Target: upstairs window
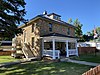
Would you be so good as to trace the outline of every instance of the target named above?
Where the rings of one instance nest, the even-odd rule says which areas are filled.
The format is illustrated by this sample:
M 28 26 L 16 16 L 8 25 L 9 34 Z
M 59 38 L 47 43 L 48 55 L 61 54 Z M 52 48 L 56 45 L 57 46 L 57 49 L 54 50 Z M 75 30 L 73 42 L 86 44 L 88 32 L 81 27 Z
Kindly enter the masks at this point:
M 35 23 L 33 24 L 32 25 L 32 31 L 33 33 L 36 27 L 36 23 Z
M 32 48 L 34 48 L 34 37 L 32 37 Z
M 67 33 L 69 36 L 70 34 L 70 28 L 68 28 Z
M 52 25 L 53 24 L 49 23 L 49 31 L 52 32 Z
M 32 26 L 32 32 L 34 32 L 34 23 Z

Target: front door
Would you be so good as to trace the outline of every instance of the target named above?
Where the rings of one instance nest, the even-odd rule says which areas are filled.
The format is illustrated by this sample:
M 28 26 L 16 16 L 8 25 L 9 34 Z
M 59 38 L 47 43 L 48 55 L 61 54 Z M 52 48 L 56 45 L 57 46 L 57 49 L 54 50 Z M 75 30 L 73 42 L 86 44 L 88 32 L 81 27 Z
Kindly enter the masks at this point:
M 60 56 L 66 56 L 66 46 L 65 42 L 56 42 L 56 50 L 60 50 Z

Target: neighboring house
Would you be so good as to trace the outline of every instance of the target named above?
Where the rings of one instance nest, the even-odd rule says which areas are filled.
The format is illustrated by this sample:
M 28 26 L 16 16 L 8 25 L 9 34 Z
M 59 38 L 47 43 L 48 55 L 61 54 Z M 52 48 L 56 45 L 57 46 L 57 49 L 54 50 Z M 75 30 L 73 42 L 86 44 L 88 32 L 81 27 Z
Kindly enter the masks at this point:
M 99 51 L 100 49 L 100 42 L 79 42 L 77 45 L 77 47 L 96 47 Z
M 73 55 L 77 55 L 78 57 L 77 42 L 77 38 L 75 36 L 75 26 L 72 25 L 65 22 L 61 20 L 61 16 L 57 14 L 54 13 L 48 14 L 45 12 L 44 14 L 40 15 L 37 16 L 32 19 L 26 24 L 23 25 L 18 28 L 21 28 L 23 30 L 23 34 L 20 34 L 16 37 L 22 40 L 20 41 L 24 41 L 22 42 L 25 43 L 31 46 L 31 50 L 33 53 L 35 57 L 37 57 L 41 58 L 43 56 L 51 56 L 53 59 L 60 58 L 60 56 L 70 57 L 68 56 Z

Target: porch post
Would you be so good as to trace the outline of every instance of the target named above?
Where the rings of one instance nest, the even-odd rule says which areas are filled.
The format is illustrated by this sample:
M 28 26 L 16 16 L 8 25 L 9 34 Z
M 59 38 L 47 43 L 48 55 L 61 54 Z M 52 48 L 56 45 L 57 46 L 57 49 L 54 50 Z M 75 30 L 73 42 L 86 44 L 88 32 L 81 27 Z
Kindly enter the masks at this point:
M 67 54 L 66 52 L 66 57 L 69 57 L 68 45 L 68 40 L 66 40 L 66 50 Z
M 53 59 L 55 59 L 55 39 L 52 39 L 53 47 Z
M 76 41 L 76 54 L 78 57 L 78 52 L 77 43 L 77 39 Z

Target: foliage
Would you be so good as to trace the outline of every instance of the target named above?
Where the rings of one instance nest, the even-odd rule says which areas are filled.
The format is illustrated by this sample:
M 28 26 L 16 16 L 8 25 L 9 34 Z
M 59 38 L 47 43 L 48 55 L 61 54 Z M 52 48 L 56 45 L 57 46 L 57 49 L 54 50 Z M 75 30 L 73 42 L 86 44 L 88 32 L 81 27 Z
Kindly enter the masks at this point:
M 96 28 L 98 36 L 97 41 L 99 41 L 100 43 L 100 27 L 97 27 L 97 30 Z
M 81 41 L 83 42 L 93 40 L 93 36 L 90 36 L 85 34 L 82 36 L 82 40 Z
M 77 20 L 79 19 L 76 19 L 73 24 L 74 24 L 75 27 L 76 25 L 75 32 L 75 36 L 79 38 L 78 42 L 79 41 L 82 41 L 83 40 L 82 35 L 83 35 L 82 32 L 82 27 L 83 25 Z
M 25 0 L 0 0 L 0 36 L 5 37 L 12 37 L 16 34 L 22 31 L 20 30 L 22 29 L 18 29 L 17 26 L 18 25 L 22 22 L 23 22 L 27 21 L 22 17 L 26 14 L 25 9 L 25 5 L 27 4 L 23 1 Z
M 94 34 L 94 30 L 93 30 L 89 32 L 86 33 L 88 34 L 84 34 L 90 37 L 84 38 L 85 40 L 89 38 L 89 42 L 90 40 L 94 40 L 94 37 L 93 39 Z M 95 40 L 98 41 L 100 41 L 100 27 L 98 27 L 97 26 L 96 31 L 98 35 L 98 36 Z
M 72 23 L 72 19 L 70 17 L 68 20 L 69 25 L 70 24 Z
M 76 26 L 75 30 L 75 34 L 77 37 L 81 37 L 82 35 L 82 26 L 83 26 L 78 20 L 77 18 L 74 22 L 74 26 Z
M 72 21 L 73 23 L 73 25 L 76 27 L 75 30 L 75 36 L 79 38 L 78 42 L 79 41 L 84 41 L 83 36 L 82 38 L 83 35 L 82 30 L 82 26 L 83 26 L 79 21 L 77 18 L 74 22 L 72 20 L 70 17 L 68 20 L 69 25 L 70 24 L 72 24 Z

